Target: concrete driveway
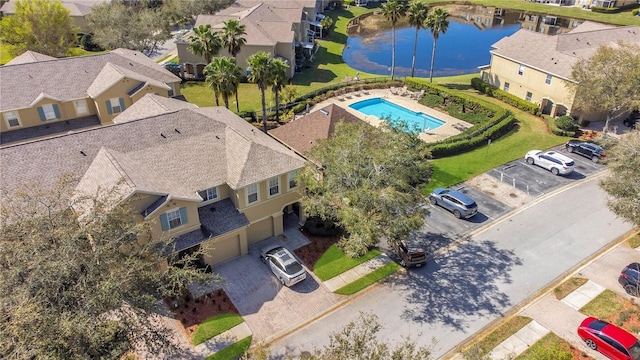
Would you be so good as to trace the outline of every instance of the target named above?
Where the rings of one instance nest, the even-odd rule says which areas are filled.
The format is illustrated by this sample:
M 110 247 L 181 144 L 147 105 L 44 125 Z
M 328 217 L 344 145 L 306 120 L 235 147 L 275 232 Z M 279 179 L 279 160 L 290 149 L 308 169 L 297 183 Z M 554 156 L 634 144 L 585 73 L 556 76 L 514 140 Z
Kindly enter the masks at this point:
M 290 288 L 283 286 L 272 273 L 270 269 L 259 259 L 260 248 L 273 244 L 279 244 L 292 251 L 308 242 L 298 229 L 296 221 L 285 222 L 285 237 L 273 237 L 251 245 L 248 254 L 216 266 L 212 269 L 221 276 L 225 282 L 223 288 L 241 314 L 253 333 L 253 341 L 260 341 L 276 338 L 299 326 L 335 305 L 346 297 L 330 293 L 315 276 L 309 271 L 306 279 Z

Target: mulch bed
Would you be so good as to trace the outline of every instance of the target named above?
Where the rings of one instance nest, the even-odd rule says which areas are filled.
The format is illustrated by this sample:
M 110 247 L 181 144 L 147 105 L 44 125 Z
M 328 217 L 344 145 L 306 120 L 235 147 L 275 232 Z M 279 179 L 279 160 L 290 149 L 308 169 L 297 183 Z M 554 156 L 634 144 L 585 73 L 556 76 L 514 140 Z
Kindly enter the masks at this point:
M 176 320 L 180 325 L 187 337 L 191 340 L 197 326 L 205 320 L 216 315 L 226 313 L 232 313 L 239 314 L 239 312 L 226 293 L 223 289 L 219 289 L 195 299 L 194 300 L 189 294 L 176 301 L 169 299 L 164 300 L 173 314 Z
M 318 260 L 327 250 L 330 246 L 336 243 L 341 238 L 341 234 L 333 236 L 315 236 L 310 234 L 303 228 L 300 229 L 302 234 L 309 239 L 310 243 L 294 250 L 295 255 L 301 260 L 308 269 L 313 269 Z

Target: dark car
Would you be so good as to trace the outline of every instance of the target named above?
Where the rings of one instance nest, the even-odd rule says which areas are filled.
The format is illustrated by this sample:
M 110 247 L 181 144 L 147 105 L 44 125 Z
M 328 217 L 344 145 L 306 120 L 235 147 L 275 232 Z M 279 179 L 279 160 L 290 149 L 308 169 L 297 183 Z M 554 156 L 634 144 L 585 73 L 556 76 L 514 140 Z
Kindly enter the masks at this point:
M 404 267 L 421 267 L 427 263 L 427 252 L 420 248 L 410 248 L 402 241 L 398 242 L 390 242 L 396 254 L 400 259 L 400 265 Z
M 635 109 L 624 121 L 623 119 L 623 124 L 628 127 L 630 127 L 634 129 L 636 129 L 638 122 L 640 122 L 640 111 L 636 110 Z
M 614 325 L 593 317 L 587 317 L 580 325 L 577 330 L 578 335 L 584 340 L 587 346 L 593 350 L 597 350 L 609 358 L 616 360 L 640 360 L 640 344 L 635 336 L 620 328 Z
M 624 268 L 621 273 L 618 280 L 628 294 L 633 296 L 640 297 L 640 263 L 631 263 Z
M 579 140 L 569 140 L 565 146 L 567 151 L 571 153 L 576 153 L 586 157 L 590 159 L 594 162 L 598 162 L 602 159 L 606 157 L 604 150 L 596 144 L 588 142 L 584 142 Z
M 443 188 L 437 188 L 429 195 L 429 201 L 434 205 L 438 205 L 452 212 L 456 218 L 469 218 L 474 216 L 478 212 L 478 207 L 475 201 L 466 195 L 456 190 L 452 190 Z

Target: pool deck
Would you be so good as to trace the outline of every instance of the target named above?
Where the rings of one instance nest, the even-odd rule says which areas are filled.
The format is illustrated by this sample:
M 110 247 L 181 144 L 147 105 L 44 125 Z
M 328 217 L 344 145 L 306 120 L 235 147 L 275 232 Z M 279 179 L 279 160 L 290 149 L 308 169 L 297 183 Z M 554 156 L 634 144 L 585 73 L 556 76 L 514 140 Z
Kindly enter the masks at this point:
M 447 138 L 462 132 L 473 125 L 439 111 L 420 104 L 418 103 L 417 99 L 412 98 L 408 95 L 404 96 L 393 94 L 390 89 L 373 89 L 368 91 L 368 95 L 361 92 L 354 92 L 347 94 L 350 97 L 339 95 L 319 103 L 310 108 L 309 111 L 315 111 L 323 108 L 333 103 L 342 107 L 355 116 L 375 126 L 379 126 L 382 120 L 372 115 L 366 115 L 349 107 L 349 105 L 363 100 L 375 98 L 383 98 L 413 111 L 424 113 L 446 122 L 445 124 L 433 130 L 419 134 L 419 138 L 426 142 L 433 142 Z

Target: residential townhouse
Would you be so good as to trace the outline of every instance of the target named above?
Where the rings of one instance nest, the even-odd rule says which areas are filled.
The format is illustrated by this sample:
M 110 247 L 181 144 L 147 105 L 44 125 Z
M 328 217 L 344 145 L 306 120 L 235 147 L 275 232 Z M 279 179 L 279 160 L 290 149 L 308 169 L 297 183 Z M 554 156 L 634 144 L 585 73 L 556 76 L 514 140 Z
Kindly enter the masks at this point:
M 199 108 L 185 102 L 148 93 L 140 101 L 123 112 L 113 124 L 0 148 L 0 190 L 8 194 L 26 184 L 35 184 L 46 189 L 64 174 L 74 175 L 77 194 L 96 195 L 100 190 L 111 189 L 134 209 L 136 221 L 150 220 L 153 238 L 167 236 L 173 239 L 171 253 L 189 252 L 200 248 L 205 252 L 203 262 L 212 265 L 248 252 L 249 245 L 263 239 L 283 233 L 283 214 L 296 211 L 303 222 L 304 216 L 299 205 L 301 185 L 295 181 L 296 174 L 304 165 L 304 160 L 224 107 Z
M 640 45 L 640 26 L 626 26 L 618 27 L 586 21 L 569 32 L 554 36 L 530 31 L 522 29 L 512 35 L 502 39 L 493 45 L 490 64 L 481 68 L 481 75 L 483 80 L 507 92 L 526 100 L 540 105 L 543 114 L 554 116 L 568 114 L 579 120 L 597 121 L 606 118 L 606 114 L 582 112 L 574 107 L 575 92 L 569 84 L 575 83 L 571 78 L 572 67 L 580 60 L 590 58 L 601 45 L 614 45 L 618 42 L 622 42 Z
M 156 94 L 166 97 L 180 97 L 180 78 L 168 71 L 140 52 L 124 49 L 117 49 L 110 52 L 96 55 L 55 59 L 48 56 L 28 51 L 19 56 L 0 68 L 0 132 L 2 136 L 0 140 L 3 144 L 58 132 L 77 129 L 79 127 L 110 124 L 115 117 L 147 94 Z
M 233 19 L 238 20 L 245 28 L 245 36 L 246 42 L 236 57 L 236 63 L 247 73 L 247 59 L 252 55 L 258 52 L 265 52 L 286 61 L 289 66 L 287 76 L 294 77 L 296 65 L 296 47 L 309 51 L 313 50 L 315 36 L 321 36 L 321 28 L 319 20 L 322 16 L 319 11 L 323 9 L 323 2 L 314 0 L 265 0 L 261 1 L 249 0 L 240 0 L 214 15 L 198 15 L 195 26 L 210 24 L 213 31 L 220 31 L 224 26 L 224 22 Z M 188 50 L 189 38 L 193 32 L 188 32 L 176 42 L 178 53 L 185 76 L 199 78 L 203 76 L 203 69 L 207 64 L 204 56 L 197 56 Z M 230 56 L 226 49 L 221 49 L 218 56 Z

